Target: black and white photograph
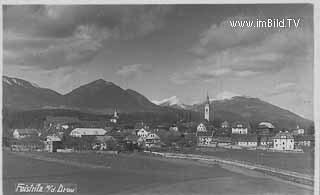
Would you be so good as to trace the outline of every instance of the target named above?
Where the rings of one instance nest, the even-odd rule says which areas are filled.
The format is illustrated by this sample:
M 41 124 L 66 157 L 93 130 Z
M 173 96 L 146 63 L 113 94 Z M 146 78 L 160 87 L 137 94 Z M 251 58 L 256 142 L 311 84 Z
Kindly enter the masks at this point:
M 160 194 L 283 195 L 287 194 L 310 195 L 319 193 L 318 159 L 319 151 L 319 132 L 315 104 L 315 68 L 319 65 L 315 61 L 315 24 L 320 21 L 315 19 L 315 3 L 275 3 L 227 4 L 222 1 L 218 3 L 173 4 L 129 3 L 92 3 L 88 0 L 86 4 L 74 4 L 69 1 L 65 4 L 43 3 L 2 3 L 2 129 L 2 195 L 44 194 L 89 195 L 122 194 Z

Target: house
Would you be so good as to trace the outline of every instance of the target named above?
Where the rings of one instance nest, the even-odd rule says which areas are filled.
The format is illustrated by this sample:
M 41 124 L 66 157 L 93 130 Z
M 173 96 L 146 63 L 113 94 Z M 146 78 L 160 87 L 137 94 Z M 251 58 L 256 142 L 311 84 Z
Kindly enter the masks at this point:
M 257 134 L 260 136 L 267 136 L 273 134 L 275 128 L 273 124 L 269 122 L 260 122 L 258 125 L 257 130 Z
M 236 138 L 238 138 L 238 145 L 242 147 L 257 147 L 258 143 L 257 136 L 255 135 L 248 135 L 244 136 L 240 136 Z
M 206 132 L 207 131 L 206 127 L 204 123 L 200 123 L 197 127 L 197 132 Z
M 213 142 L 213 132 L 211 131 L 198 131 L 196 132 L 197 142 L 197 146 L 207 146 L 212 147 L 217 145 L 215 144 L 217 143 Z
M 35 129 L 14 129 L 13 133 L 13 137 L 16 139 L 21 139 L 29 137 L 37 137 L 41 135 L 42 134 Z
M 144 139 L 148 136 L 150 132 L 143 128 L 140 129 L 136 131 L 136 135 L 138 135 L 138 136 L 143 138 Z
M 234 134 L 248 134 L 248 126 L 243 123 L 239 122 L 237 122 L 233 124 L 231 129 L 232 129 L 231 133 Z
M 287 131 L 285 132 L 281 132 L 280 130 L 280 132 L 276 134 L 273 138 L 273 149 L 278 150 L 283 150 L 281 151 L 290 150 L 294 150 L 294 138 L 292 134 Z
M 153 133 L 149 133 L 145 140 L 145 146 L 148 148 L 157 147 L 157 148 L 161 147 L 161 142 L 160 138 L 157 134 Z
M 77 128 L 75 129 L 70 132 L 70 136 L 74 137 L 91 136 L 102 136 L 106 134 L 108 132 L 104 129 L 100 128 Z
M 56 135 L 48 135 L 45 139 L 44 144 L 45 142 L 45 151 L 52 152 L 57 152 L 57 149 L 61 149 L 62 147 L 62 142 L 60 137 Z
M 312 135 L 296 135 L 298 136 L 294 136 L 294 142 L 296 147 L 309 147 L 314 146 L 315 141 L 315 137 Z
M 305 130 L 304 129 L 299 127 L 298 125 L 297 128 L 293 130 L 293 135 L 295 136 L 300 135 L 304 135 Z

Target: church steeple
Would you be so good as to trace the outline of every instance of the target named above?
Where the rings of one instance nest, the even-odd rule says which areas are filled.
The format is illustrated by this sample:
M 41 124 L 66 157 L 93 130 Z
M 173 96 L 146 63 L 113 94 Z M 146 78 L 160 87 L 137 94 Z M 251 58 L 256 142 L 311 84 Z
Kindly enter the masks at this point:
M 207 104 L 210 104 L 210 99 L 208 93 L 207 94 Z
M 204 112 L 205 116 L 204 118 L 209 122 L 210 120 L 210 99 L 208 93 L 207 94 L 207 98 L 205 106 L 205 114 Z

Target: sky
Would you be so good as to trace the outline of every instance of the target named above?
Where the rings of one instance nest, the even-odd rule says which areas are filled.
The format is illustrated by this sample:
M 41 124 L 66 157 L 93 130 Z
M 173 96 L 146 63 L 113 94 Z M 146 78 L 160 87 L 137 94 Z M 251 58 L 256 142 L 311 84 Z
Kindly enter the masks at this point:
M 62 94 L 66 94 L 75 88 L 97 79 L 103 79 L 114 83 L 125 89 L 129 88 L 138 91 L 150 100 L 160 100 L 176 95 L 184 104 L 192 104 L 205 100 L 207 92 L 212 100 L 234 95 L 242 95 L 260 98 L 273 104 L 294 112 L 306 118 L 313 119 L 313 8 L 311 4 L 261 5 L 228 5 L 35 5 L 12 5 L 3 7 L 3 75 L 20 78 L 54 90 Z M 293 25 L 289 28 L 275 28 L 231 27 L 230 21 L 248 21 L 285 19 L 292 18 L 299 22 L 297 27 Z

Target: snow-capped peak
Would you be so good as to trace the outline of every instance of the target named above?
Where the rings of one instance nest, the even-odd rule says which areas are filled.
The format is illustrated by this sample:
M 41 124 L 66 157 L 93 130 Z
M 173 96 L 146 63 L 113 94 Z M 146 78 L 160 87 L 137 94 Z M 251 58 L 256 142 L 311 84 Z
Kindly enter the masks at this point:
M 13 85 L 13 83 L 11 83 L 10 79 L 9 79 L 5 77 L 3 77 L 3 82 L 7 83 L 9 85 Z
M 176 105 L 179 106 L 183 108 L 185 107 L 181 102 L 177 96 L 173 96 L 162 100 L 157 101 L 159 100 L 153 100 L 152 102 L 157 105 L 168 106 L 172 106 Z
M 31 86 L 36 88 L 40 88 L 37 84 L 29 82 L 14 78 L 12 78 L 4 76 L 3 78 L 3 82 L 9 85 L 14 86 L 14 85 L 17 86 L 17 85 L 23 87 L 29 87 Z

